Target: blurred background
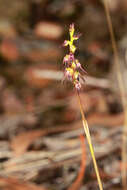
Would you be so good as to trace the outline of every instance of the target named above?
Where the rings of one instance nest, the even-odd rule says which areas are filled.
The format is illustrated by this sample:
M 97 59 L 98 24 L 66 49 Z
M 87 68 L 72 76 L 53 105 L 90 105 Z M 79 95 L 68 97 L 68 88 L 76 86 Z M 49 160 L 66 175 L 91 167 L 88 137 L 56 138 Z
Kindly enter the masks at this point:
M 62 44 L 64 40 L 69 38 L 68 30 L 71 23 L 75 24 L 76 32 L 83 34 L 76 44 L 77 50 L 75 56 L 80 60 L 82 67 L 86 70 L 88 74 L 85 78 L 80 94 L 84 109 L 90 128 L 93 143 L 101 177 L 104 185 L 105 190 L 122 189 L 121 184 L 121 136 L 124 117 L 119 88 L 117 84 L 116 69 L 113 62 L 113 58 L 112 47 L 103 4 L 100 0 L 21 0 L 0 0 L 0 190 L 7 190 L 87 190 L 98 189 L 96 178 L 87 143 L 81 134 L 83 134 L 80 112 L 74 90 L 71 85 L 66 82 L 62 82 L 63 76 L 63 58 L 68 51 L 68 48 L 63 48 Z M 119 52 L 120 64 L 121 71 L 125 85 L 127 91 L 126 78 L 127 62 L 126 58 L 127 38 L 127 0 L 107 0 L 112 21 Z

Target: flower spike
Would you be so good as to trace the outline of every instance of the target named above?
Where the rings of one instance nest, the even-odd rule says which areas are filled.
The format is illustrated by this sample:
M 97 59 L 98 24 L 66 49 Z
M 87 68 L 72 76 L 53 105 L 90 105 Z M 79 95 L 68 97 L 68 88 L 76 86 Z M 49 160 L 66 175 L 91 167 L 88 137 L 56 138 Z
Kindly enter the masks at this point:
M 76 89 L 77 90 L 79 91 L 81 88 L 80 78 L 82 78 L 82 76 L 80 72 L 81 71 L 83 71 L 86 75 L 86 72 L 82 67 L 79 61 L 77 60 L 79 59 L 75 59 L 74 54 L 76 50 L 76 46 L 74 45 L 74 41 L 79 39 L 79 38 L 81 35 L 82 34 L 74 35 L 75 30 L 74 25 L 73 23 L 72 23 L 69 28 L 69 30 L 70 40 L 66 40 L 64 41 L 63 46 L 69 46 L 69 54 L 65 55 L 65 57 L 63 59 L 63 64 L 65 65 L 65 69 L 64 76 L 67 80 L 70 80 L 73 84 L 73 85 Z

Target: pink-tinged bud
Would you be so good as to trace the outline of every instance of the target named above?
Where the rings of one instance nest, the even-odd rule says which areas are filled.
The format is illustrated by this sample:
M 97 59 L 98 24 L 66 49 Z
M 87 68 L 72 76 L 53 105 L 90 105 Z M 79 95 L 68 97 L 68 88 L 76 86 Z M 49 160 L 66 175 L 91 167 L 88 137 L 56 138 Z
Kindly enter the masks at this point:
M 77 81 L 75 84 L 75 88 L 79 91 L 81 88 L 81 83 Z
M 70 61 L 73 61 L 74 59 L 74 54 L 72 53 L 70 53 L 69 56 Z
M 65 40 L 63 44 L 63 46 L 68 46 L 69 45 L 69 41 L 67 40 Z
M 74 41 L 75 40 L 78 40 L 80 38 L 81 34 L 81 33 L 78 34 L 73 36 Z
M 67 63 L 69 60 L 69 55 L 66 55 L 63 60 L 63 63 Z
M 76 59 L 76 64 L 77 68 L 81 68 L 81 66 L 80 62 Z
M 65 71 L 65 75 L 68 79 L 70 76 L 70 72 L 69 71 Z
M 69 30 L 71 33 L 74 29 L 74 23 L 73 23 L 71 24 L 70 25 Z
M 78 69 L 82 70 L 86 75 L 87 73 L 82 67 L 79 61 L 78 60 L 77 58 L 76 60 L 76 65 L 77 69 Z
M 65 69 L 65 77 L 70 80 L 72 77 L 74 72 L 72 68 L 69 67 Z

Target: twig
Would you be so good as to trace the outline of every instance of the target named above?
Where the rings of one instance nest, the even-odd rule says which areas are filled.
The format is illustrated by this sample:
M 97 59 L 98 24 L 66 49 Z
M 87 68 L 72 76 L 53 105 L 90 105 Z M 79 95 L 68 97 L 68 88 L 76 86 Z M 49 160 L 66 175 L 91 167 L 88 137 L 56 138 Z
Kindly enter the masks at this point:
M 81 146 L 82 150 L 82 159 L 79 173 L 76 179 L 69 188 L 68 190 L 79 190 L 80 187 L 84 176 L 86 165 L 86 148 L 84 142 L 84 136 L 82 135 L 80 135 Z

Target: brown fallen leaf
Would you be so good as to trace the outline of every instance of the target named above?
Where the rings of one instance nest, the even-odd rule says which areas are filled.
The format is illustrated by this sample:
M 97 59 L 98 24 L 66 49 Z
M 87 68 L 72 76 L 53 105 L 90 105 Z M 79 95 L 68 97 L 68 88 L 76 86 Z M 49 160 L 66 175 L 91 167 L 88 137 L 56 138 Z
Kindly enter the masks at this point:
M 34 184 L 25 182 L 17 179 L 15 178 L 10 178 L 12 177 L 6 178 L 0 177 L 0 190 L 2 187 L 2 190 L 47 190 L 46 188 L 41 186 L 41 187 L 38 186 Z
M 70 126 L 68 129 L 68 126 L 62 126 L 59 128 L 57 127 L 49 129 L 41 130 L 32 130 L 28 132 L 25 132 L 21 133 L 12 139 L 11 143 L 10 144 L 10 145 L 12 149 L 14 154 L 17 156 L 21 155 L 26 152 L 27 149 L 31 143 L 39 137 L 42 136 L 49 134 L 58 133 L 60 132 L 73 130 L 77 128 L 78 128 L 80 127 L 76 125 L 74 126 Z
M 123 113 L 111 115 L 112 114 L 95 113 L 93 114 L 92 114 L 87 118 L 89 125 L 98 125 L 112 127 L 117 126 L 121 126 L 119 125 L 123 124 L 124 120 L 124 115 Z
M 32 130 L 34 131 L 24 132 L 22 133 L 17 136 L 13 139 L 12 138 L 11 147 L 13 150 L 15 155 L 17 156 L 21 155 L 25 152 L 26 152 L 27 149 L 30 144 L 39 137 L 44 134 L 45 134 L 45 132 L 41 130 Z

